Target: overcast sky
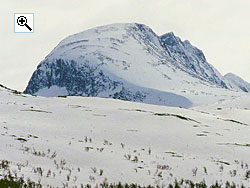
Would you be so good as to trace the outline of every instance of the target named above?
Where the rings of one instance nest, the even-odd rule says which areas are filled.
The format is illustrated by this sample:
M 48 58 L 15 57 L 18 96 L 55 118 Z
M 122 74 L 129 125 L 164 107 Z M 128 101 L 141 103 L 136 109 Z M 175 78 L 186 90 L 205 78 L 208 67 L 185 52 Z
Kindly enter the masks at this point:
M 204 52 L 208 62 L 214 65 L 223 75 L 228 72 L 232 72 L 240 76 L 250 83 L 250 0 L 1 0 L 0 9 L 0 83 L 1 83 L 11 88 L 23 91 L 36 67 L 55 46 L 63 39 L 69 35 L 94 27 L 111 23 L 132 22 L 143 23 L 149 26 L 159 35 L 172 31 L 183 40 L 188 40 Z M 14 12 L 30 13 L 34 13 L 35 17 L 35 33 L 31 34 L 20 34 L 14 33 Z

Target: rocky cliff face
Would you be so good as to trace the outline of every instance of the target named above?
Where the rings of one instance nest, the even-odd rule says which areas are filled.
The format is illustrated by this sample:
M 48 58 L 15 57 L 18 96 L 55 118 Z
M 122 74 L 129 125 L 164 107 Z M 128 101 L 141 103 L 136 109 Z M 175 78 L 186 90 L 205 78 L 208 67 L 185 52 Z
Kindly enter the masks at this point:
M 183 41 L 182 42 L 180 38 L 175 36 L 173 32 L 171 32 L 161 36 L 160 39 L 164 48 L 168 53 L 170 57 L 171 57 L 175 60 L 174 62 L 175 66 L 188 73 L 192 76 L 204 80 L 211 82 L 222 87 L 227 88 L 226 84 L 224 82 L 221 78 L 221 77 L 207 61 L 202 51 L 199 49 L 191 45 L 192 44 L 188 41 Z
M 190 107 L 195 100 L 196 92 L 201 93 L 199 100 L 209 94 L 211 88 L 224 89 L 228 88 L 221 75 L 207 62 L 205 57 L 201 50 L 193 46 L 187 41 L 182 41 L 172 33 L 168 33 L 159 37 L 148 27 L 142 24 L 113 24 L 88 30 L 68 37 L 59 43 L 56 47 L 38 66 L 36 70 L 33 74 L 24 93 L 46 96 L 74 95 L 81 96 L 93 96 L 117 98 L 119 99 L 172 106 Z

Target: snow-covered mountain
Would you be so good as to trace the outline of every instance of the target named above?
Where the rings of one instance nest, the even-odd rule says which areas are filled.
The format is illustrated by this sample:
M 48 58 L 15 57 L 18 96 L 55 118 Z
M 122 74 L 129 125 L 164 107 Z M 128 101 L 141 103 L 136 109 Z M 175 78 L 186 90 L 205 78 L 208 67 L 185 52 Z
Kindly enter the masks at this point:
M 25 182 L 35 182 L 42 185 L 36 187 L 85 187 L 88 183 L 95 187 L 102 182 L 115 183 L 136 183 L 140 185 L 158 187 L 168 187 L 176 181 L 189 180 L 180 182 L 182 188 L 191 187 L 206 187 L 204 186 L 187 186 L 186 183 L 192 181 L 193 183 L 204 182 L 209 187 L 217 181 L 220 186 L 213 187 L 230 187 L 225 182 L 234 183 L 237 188 L 244 187 L 250 187 L 250 166 L 249 150 L 250 118 L 249 114 L 250 106 L 250 94 L 232 100 L 220 101 L 215 104 L 186 109 L 181 108 L 151 105 L 105 98 L 91 97 L 76 97 L 56 98 L 38 97 L 21 94 L 0 86 L 0 182 L 5 177 L 11 177 L 15 180 L 23 177 Z
M 250 90 L 250 83 L 247 82 L 238 76 L 234 74 L 230 73 L 227 74 L 223 77 L 229 82 L 228 85 L 230 85 L 231 88 L 233 88 L 244 91 L 245 92 L 249 92 Z
M 223 100 L 239 94 L 239 93 L 231 91 L 225 80 L 215 68 L 207 62 L 202 51 L 193 46 L 187 41 L 182 41 L 172 33 L 168 33 L 159 37 L 148 27 L 142 24 L 126 23 L 128 24 L 115 24 L 98 27 L 76 34 L 69 36 L 58 44 L 55 48 L 38 66 L 31 78 L 24 93 L 46 96 L 61 96 L 70 95 L 107 97 L 153 104 L 172 106 L 190 107 L 190 106 Z

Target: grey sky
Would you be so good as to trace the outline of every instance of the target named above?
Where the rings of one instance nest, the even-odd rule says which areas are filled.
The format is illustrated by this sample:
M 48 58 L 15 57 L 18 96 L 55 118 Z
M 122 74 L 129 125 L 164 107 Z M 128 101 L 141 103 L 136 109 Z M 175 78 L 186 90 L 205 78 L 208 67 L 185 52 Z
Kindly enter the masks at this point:
M 1 23 L 0 30 L 0 83 L 12 88 L 20 90 L 24 90 L 31 75 L 40 61 L 42 61 L 45 57 L 61 40 L 69 35 L 97 26 L 121 22 L 134 22 L 143 23 L 149 26 L 159 35 L 172 31 L 183 40 L 188 40 L 204 52 L 209 63 L 213 64 L 222 74 L 232 72 L 240 76 L 250 83 L 250 24 L 249 20 L 250 16 L 250 0 L 1 0 L 0 11 L 0 19 Z M 13 17 L 15 12 L 30 13 L 35 13 L 35 33 L 31 34 L 14 34 Z

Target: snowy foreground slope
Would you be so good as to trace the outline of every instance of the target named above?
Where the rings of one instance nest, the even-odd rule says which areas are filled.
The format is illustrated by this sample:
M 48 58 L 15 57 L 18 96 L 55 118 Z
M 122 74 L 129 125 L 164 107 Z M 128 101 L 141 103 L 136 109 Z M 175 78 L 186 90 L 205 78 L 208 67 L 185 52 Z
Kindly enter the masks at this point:
M 182 107 L 186 108 L 197 105 L 211 103 L 224 99 L 228 99 L 233 96 L 242 94 L 244 90 L 235 83 L 231 83 L 232 79 L 228 80 L 219 73 L 212 65 L 208 63 L 202 51 L 195 47 L 188 41 L 183 41 L 171 32 L 160 36 L 155 33 L 147 25 L 132 23 L 123 23 L 119 24 L 113 24 L 94 28 L 70 36 L 61 41 L 53 50 L 38 66 L 34 72 L 24 92 L 41 96 L 61 96 L 70 95 L 83 96 L 106 97 L 151 104 Z
M 250 96 L 248 95 L 211 105 L 187 109 L 175 107 L 166 107 L 123 101 L 112 99 L 83 97 L 51 98 L 36 97 L 27 95 L 17 95 L 0 87 L 0 160 L 8 160 L 11 171 L 16 172 L 18 176 L 23 176 L 37 182 L 41 180 L 41 184 L 62 187 L 70 187 L 90 184 L 94 185 L 100 182 L 107 181 L 111 183 L 116 182 L 137 183 L 143 185 L 167 185 L 177 179 L 190 179 L 197 183 L 203 180 L 209 185 L 218 180 L 221 184 L 227 181 L 234 182 L 238 185 L 244 184 L 246 187 L 250 187 L 250 138 Z M 2 168 L 0 173 L 5 173 Z

